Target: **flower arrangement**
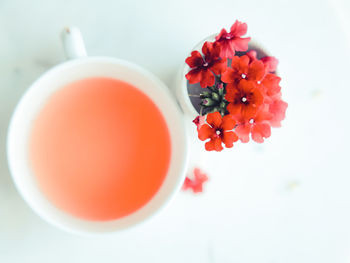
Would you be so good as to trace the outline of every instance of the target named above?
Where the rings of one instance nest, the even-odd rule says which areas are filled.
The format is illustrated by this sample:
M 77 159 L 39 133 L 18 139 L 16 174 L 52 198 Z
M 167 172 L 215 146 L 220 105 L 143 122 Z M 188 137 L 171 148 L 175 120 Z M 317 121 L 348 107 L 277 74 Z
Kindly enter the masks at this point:
M 214 42 L 205 41 L 200 52 L 195 49 L 185 61 L 191 69 L 186 75 L 189 84 L 199 83 L 202 89 L 201 93 L 197 96 L 201 99 L 199 116 L 193 121 L 197 126 L 198 138 L 203 141 L 209 140 L 204 144 L 207 151 L 223 151 L 223 144 L 226 148 L 230 148 L 239 140 L 243 143 L 249 142 L 250 138 L 257 143 L 261 143 L 271 135 L 271 127 L 280 127 L 286 111 L 288 104 L 281 99 L 280 77 L 275 74 L 278 62 L 276 58 L 269 56 L 258 58 L 258 52 L 252 49 L 248 51 L 248 44 L 251 39 L 250 37 L 243 38 L 247 31 L 247 24 L 236 20 L 228 33 L 224 28 L 216 37 Z

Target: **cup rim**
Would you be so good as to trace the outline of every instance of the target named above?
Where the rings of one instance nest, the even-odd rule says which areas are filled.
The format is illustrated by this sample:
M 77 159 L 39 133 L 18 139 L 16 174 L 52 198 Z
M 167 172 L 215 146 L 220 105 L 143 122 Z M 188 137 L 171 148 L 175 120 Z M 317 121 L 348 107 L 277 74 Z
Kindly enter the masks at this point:
M 18 102 L 12 114 L 8 128 L 6 147 L 8 164 L 11 176 L 16 187 L 19 193 L 25 201 L 39 216 L 52 225 L 69 232 L 82 235 L 98 235 L 122 231 L 130 228 L 145 222 L 156 215 L 166 207 L 174 197 L 181 187 L 185 178 L 188 162 L 188 140 L 182 113 L 170 91 L 164 83 L 152 73 L 145 69 L 133 63 L 120 59 L 109 57 L 96 56 L 74 59 L 57 65 L 47 71 L 37 78 L 28 88 L 24 93 Z M 177 144 L 182 141 L 182 146 L 177 146 L 176 156 L 172 156 L 169 165 L 170 166 L 164 181 L 154 196 L 145 205 L 129 215 L 115 220 L 107 221 L 91 221 L 78 218 L 62 211 L 57 213 L 63 215 L 73 220 L 75 224 L 82 224 L 82 227 L 73 227 L 74 224 L 67 224 L 58 217 L 55 218 L 48 214 L 48 210 L 43 209 L 30 198 L 24 188 L 21 181 L 23 175 L 18 174 L 18 169 L 16 169 L 16 159 L 14 147 L 14 132 L 18 129 L 15 125 L 20 121 L 19 112 L 22 108 L 30 93 L 34 93 L 36 88 L 42 80 L 53 74 L 58 74 L 60 70 L 71 67 L 75 67 L 87 63 L 107 63 L 120 67 L 124 67 L 136 74 L 140 74 L 154 85 L 154 89 L 161 93 L 159 96 L 164 98 L 172 114 L 160 107 L 159 102 L 152 100 L 158 107 L 163 115 L 168 127 L 171 139 L 172 148 L 174 147 L 174 141 L 177 140 Z M 173 181 L 167 185 L 166 182 L 169 176 L 174 176 Z M 176 130 L 178 137 L 174 138 L 174 128 L 176 123 L 178 127 Z M 95 226 L 92 231 L 88 229 L 93 224 Z M 167 187 L 168 192 L 164 193 L 163 188 Z M 42 193 L 38 193 L 42 198 L 46 198 Z M 171 170 L 174 165 L 178 166 L 175 170 Z M 162 195 L 161 199 L 156 199 L 161 193 Z M 46 200 L 51 206 L 55 205 Z M 136 214 L 140 217 L 131 217 Z M 171 121 L 167 119 L 171 115 Z M 34 178 L 28 180 L 34 181 Z M 126 221 L 131 218 L 130 222 Z M 144 92 L 149 96 L 148 92 Z M 101 228 L 97 228 L 100 224 Z

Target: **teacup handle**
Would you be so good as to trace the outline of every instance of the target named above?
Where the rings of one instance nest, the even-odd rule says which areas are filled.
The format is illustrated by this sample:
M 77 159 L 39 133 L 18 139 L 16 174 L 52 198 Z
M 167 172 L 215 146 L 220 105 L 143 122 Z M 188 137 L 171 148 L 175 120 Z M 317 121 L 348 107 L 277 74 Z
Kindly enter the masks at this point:
M 84 41 L 82 37 L 82 35 L 80 31 L 77 27 L 65 27 L 62 32 L 61 35 L 62 42 L 63 46 L 67 59 L 75 59 L 88 56 L 85 47 Z

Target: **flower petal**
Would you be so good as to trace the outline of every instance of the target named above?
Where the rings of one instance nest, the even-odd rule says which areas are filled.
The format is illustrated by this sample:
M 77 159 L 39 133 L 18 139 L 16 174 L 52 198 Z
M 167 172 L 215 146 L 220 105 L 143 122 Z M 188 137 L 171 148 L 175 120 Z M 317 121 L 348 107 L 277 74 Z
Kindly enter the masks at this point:
M 240 114 L 241 112 L 241 104 L 235 104 L 232 102 L 230 102 L 227 107 L 227 111 L 228 110 L 230 114 L 235 115 Z
M 204 64 L 204 60 L 203 60 L 202 56 L 199 51 L 192 51 L 191 55 L 190 56 L 186 58 L 185 62 L 189 65 L 190 68 L 194 68 L 202 66 Z
M 241 21 L 236 20 L 234 24 L 232 25 L 230 29 L 230 33 L 234 35 L 235 36 L 239 36 L 237 37 L 245 35 L 247 32 L 247 24 L 245 23 L 239 22 Z
M 246 74 L 247 76 L 249 68 L 249 64 L 250 60 L 248 56 L 244 55 L 240 57 L 236 56 L 232 59 L 231 63 L 231 67 L 237 72 L 239 72 L 236 74 Z
M 221 127 L 223 130 L 223 131 L 227 131 L 231 130 L 235 127 L 236 123 L 236 122 L 231 115 L 226 115 L 222 118 L 222 122 Z
M 203 183 L 207 181 L 208 180 L 208 176 L 204 173 L 198 168 L 195 168 L 194 171 L 194 183 L 192 189 L 194 193 L 198 193 L 203 191 Z
M 238 136 L 232 131 L 228 131 L 230 132 L 224 132 L 222 141 L 223 141 L 226 147 L 229 148 L 233 147 L 233 143 L 237 141 L 238 140 Z
M 250 61 L 251 62 L 252 62 L 256 60 L 257 60 L 257 51 L 255 50 L 250 50 L 245 54 L 249 57 Z
M 267 68 L 268 72 L 275 72 L 278 64 L 278 60 L 274 57 L 270 56 L 266 56 L 266 57 L 261 58 L 261 60 Z
M 227 60 L 225 59 L 219 59 L 221 60 L 217 60 L 214 62 L 213 63 L 210 68 L 214 73 L 214 74 L 219 75 L 226 71 L 227 67 Z
M 236 71 L 231 68 L 227 67 L 225 71 L 223 72 L 221 76 L 221 80 L 225 83 L 234 83 L 236 81 L 237 77 Z
M 235 49 L 233 44 L 232 46 L 232 39 L 228 40 L 225 39 L 219 42 L 220 46 L 220 57 L 223 58 L 227 58 L 232 59 L 235 55 Z
M 235 132 L 242 143 L 246 143 L 249 142 L 249 136 L 251 129 L 251 124 L 249 123 L 245 124 L 240 124 L 236 127 Z
M 255 61 L 254 61 L 250 64 L 248 72 L 248 76 L 249 80 L 256 81 L 261 81 L 265 75 L 265 68 L 263 62 L 257 60 Z
M 282 100 L 277 100 L 270 104 L 269 111 L 273 116 L 269 121 L 272 127 L 280 127 L 281 125 L 280 121 L 284 120 L 285 116 L 285 113 L 288 106 L 288 104 Z
M 210 42 L 206 41 L 203 46 L 202 49 L 202 51 L 205 56 L 205 61 L 209 63 L 211 63 L 219 59 L 220 51 L 221 48 L 218 42 Z
M 211 42 L 206 41 L 203 45 L 202 47 L 202 51 L 206 58 L 209 58 L 211 54 L 210 54 L 213 48 L 213 43 Z
M 191 188 L 193 187 L 193 183 L 191 179 L 187 177 L 186 176 L 184 183 L 182 187 L 182 190 L 188 190 L 186 189 Z
M 203 183 L 207 181 L 208 181 L 208 176 L 198 168 L 195 168 L 193 172 L 194 175 L 192 180 L 191 178 L 190 180 L 189 176 L 186 177 L 184 183 L 182 187 L 182 190 L 192 189 L 193 192 L 196 193 L 202 192 L 203 188 Z
M 208 151 L 214 151 L 215 149 L 215 138 L 214 138 L 209 141 L 205 143 L 205 149 Z
M 215 58 L 219 58 L 220 56 L 221 46 L 219 42 L 215 41 L 213 44 L 213 48 L 211 54 L 212 54 L 211 56 Z
M 198 130 L 198 138 L 203 141 L 209 138 L 213 135 L 215 134 L 215 130 L 207 124 L 203 124 Z
M 190 84 L 194 84 L 200 82 L 202 77 L 201 70 L 197 68 L 190 70 L 185 76 L 188 80 Z
M 249 119 L 255 116 L 259 108 L 258 106 L 254 105 L 249 105 L 247 106 L 242 106 L 241 108 L 241 112 L 242 116 L 246 119 Z
M 223 149 L 222 144 L 222 142 L 220 138 L 219 137 L 215 137 L 213 138 L 209 141 L 205 143 L 205 149 L 208 151 L 213 151 L 213 150 L 217 151 L 221 151 Z
M 245 80 L 247 79 L 242 79 L 238 84 L 238 89 L 243 91 L 243 93 L 247 93 L 248 94 L 253 92 L 254 90 L 255 92 L 256 87 L 254 82 L 253 81 Z
M 206 88 L 208 86 L 213 86 L 215 83 L 215 77 L 213 73 L 208 69 L 202 69 L 201 72 L 201 77 L 200 84 L 202 88 Z
M 264 142 L 264 138 L 266 138 L 270 137 L 271 133 L 271 128 L 269 124 L 265 123 L 257 123 L 259 124 L 255 124 L 252 129 L 252 139 L 256 142 L 260 143 Z
M 260 106 L 264 101 L 264 97 L 260 89 L 258 88 L 256 88 L 252 90 L 253 94 L 253 102 L 256 106 Z
M 209 113 L 207 116 L 207 120 L 208 124 L 209 124 L 214 128 L 219 128 L 221 125 L 222 121 L 222 117 L 220 113 L 219 112 L 215 112 L 213 113 Z
M 242 38 L 238 37 L 233 39 L 232 39 L 231 43 L 236 51 L 247 51 L 248 49 L 248 44 L 251 39 L 250 37 L 246 38 Z
M 194 176 L 196 181 L 204 183 L 202 182 L 204 182 L 208 180 L 208 176 L 198 168 L 195 168 L 194 171 Z
M 219 152 L 223 150 L 222 141 L 220 137 L 216 137 L 215 139 L 214 137 L 214 147 L 215 151 Z
M 197 130 L 199 130 L 204 123 L 205 125 L 205 116 L 200 116 L 202 115 L 198 116 L 192 121 L 197 127 Z
M 227 31 L 224 29 L 223 28 L 220 32 L 215 38 L 217 41 L 221 39 L 221 38 L 227 34 Z
M 264 78 L 261 83 L 264 88 L 266 93 L 268 96 L 272 96 L 280 92 L 281 88 L 279 85 L 281 78 L 274 74 L 268 73 Z
M 239 92 L 239 90 L 237 88 L 236 84 L 231 83 L 226 85 L 226 90 L 225 99 L 230 102 L 233 102 L 237 96 Z
M 260 109 L 259 111 L 254 118 L 255 123 L 260 123 L 268 121 L 272 120 L 273 114 L 267 110 L 269 110 L 269 105 L 264 104 Z

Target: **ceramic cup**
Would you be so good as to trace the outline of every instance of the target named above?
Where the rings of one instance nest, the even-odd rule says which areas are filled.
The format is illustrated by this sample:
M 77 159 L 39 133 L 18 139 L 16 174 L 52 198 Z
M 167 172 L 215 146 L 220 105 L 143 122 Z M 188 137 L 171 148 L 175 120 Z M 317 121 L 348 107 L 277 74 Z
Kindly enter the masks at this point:
M 173 97 L 166 86 L 152 74 L 139 66 L 123 60 L 107 57 L 87 57 L 83 41 L 80 32 L 77 28 L 67 28 L 63 31 L 62 38 L 68 61 L 56 66 L 45 73 L 31 85 L 19 102 L 13 114 L 8 131 L 7 146 L 7 154 L 10 171 L 15 184 L 19 192 L 30 207 L 42 218 L 53 225 L 68 231 L 81 234 L 94 234 L 118 231 L 128 228 L 144 221 L 160 211 L 174 196 L 182 186 L 187 168 L 188 150 L 188 141 L 185 128 L 183 115 Z M 171 157 L 169 169 L 165 179 L 161 187 L 152 199 L 145 205 L 135 212 L 125 217 L 110 221 L 89 221 L 77 218 L 57 208 L 47 200 L 40 190 L 29 166 L 28 155 L 28 136 L 34 119 L 49 97 L 57 90 L 74 81 L 90 77 L 107 77 L 119 79 L 129 83 L 146 93 L 159 108 L 165 118 L 171 136 Z

